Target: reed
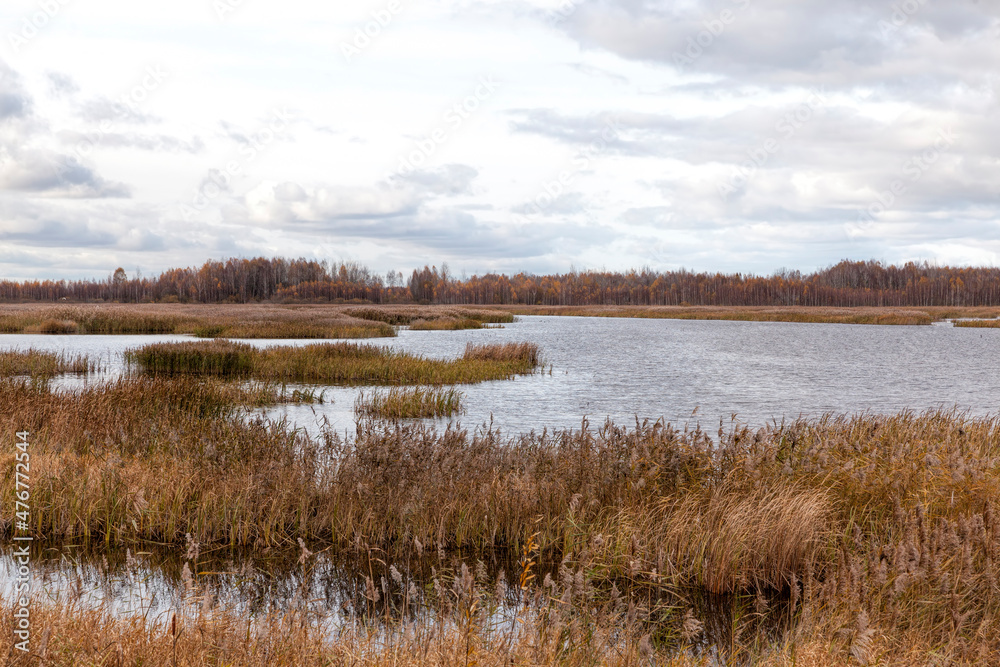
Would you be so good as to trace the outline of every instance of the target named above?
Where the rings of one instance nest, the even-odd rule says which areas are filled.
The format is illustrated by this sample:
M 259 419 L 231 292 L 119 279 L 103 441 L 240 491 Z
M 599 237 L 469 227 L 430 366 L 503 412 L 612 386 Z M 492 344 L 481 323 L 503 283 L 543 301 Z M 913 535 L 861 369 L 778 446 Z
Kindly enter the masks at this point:
M 405 419 L 449 417 L 463 411 L 462 404 L 463 394 L 455 389 L 431 388 L 400 388 L 394 387 L 387 390 L 359 394 L 355 404 L 355 414 L 359 416 L 393 420 Z
M 63 353 L 55 353 L 40 351 L 32 348 L 24 351 L 0 351 L 0 378 L 15 376 L 50 377 L 61 374 L 85 374 L 93 372 L 98 366 L 85 355 L 70 356 Z
M 395 327 L 382 323 L 367 323 L 313 324 L 306 322 L 261 322 L 249 324 L 218 324 L 195 328 L 193 332 L 198 338 L 267 339 L 355 339 L 393 337 L 397 335 Z
M 410 324 L 418 316 L 409 310 L 390 309 L 371 307 L 353 308 L 346 311 L 348 315 L 360 319 L 380 322 L 394 326 L 402 326 Z
M 595 603 L 574 595 L 572 576 L 565 586 L 569 597 L 550 599 L 539 585 L 483 581 L 476 568 L 463 565 L 455 576 L 438 575 L 427 589 L 408 588 L 409 577 L 397 572 L 399 579 L 383 578 L 383 588 L 372 582 L 364 595 L 355 595 L 361 609 L 402 607 L 406 622 L 379 628 L 380 619 L 364 613 L 333 636 L 303 605 L 251 615 L 215 606 L 210 596 L 203 595 L 194 576 L 188 590 L 170 613 L 158 618 L 116 614 L 108 605 L 91 610 L 74 598 L 54 601 L 40 597 L 33 599 L 31 657 L 24 658 L 11 651 L 1 658 L 2 664 L 73 665 L 154 665 L 194 667 L 202 665 L 240 665 L 244 667 L 354 665 L 358 667 L 468 667 L 472 665 L 549 665 L 629 667 L 652 664 L 677 667 L 692 667 L 705 663 L 684 643 L 651 640 L 647 609 L 626 598 Z M 443 594 L 430 613 L 416 618 L 408 611 L 416 602 L 432 596 L 435 589 Z M 0 617 L 0 631 L 13 638 L 18 622 L 10 612 Z M 6 608 L 12 609 L 14 599 L 0 598 Z M 504 608 L 516 600 L 513 611 Z
M 227 342 L 205 343 L 158 343 L 145 346 L 137 350 L 130 350 L 125 353 L 126 361 L 140 368 L 146 373 L 158 375 L 196 375 L 230 377 L 240 377 L 249 376 L 261 353 L 258 349 L 248 344 Z
M 33 534 L 50 542 L 183 543 L 186 532 L 203 544 L 252 549 L 295 544 L 298 538 L 343 550 L 372 547 L 403 557 L 421 545 L 441 553 L 536 554 L 563 562 L 568 570 L 587 572 L 594 587 L 648 590 L 651 597 L 719 593 L 783 596 L 798 624 L 790 644 L 773 651 L 791 664 L 811 664 L 818 655 L 829 664 L 923 664 L 934 658 L 953 664 L 996 664 L 1000 631 L 1000 420 L 952 413 L 834 416 L 751 429 L 736 424 L 715 434 L 654 423 L 535 433 L 509 438 L 491 430 L 432 429 L 420 424 L 366 422 L 351 441 L 310 438 L 286 425 L 248 416 L 241 385 L 138 377 L 64 394 L 24 382 L 0 381 L 0 430 L 32 432 Z M 14 452 L 0 452 L 0 495 L 14 493 Z M 747 656 L 766 661 L 764 637 L 745 636 Z M 7 537 L 13 525 L 8 517 L 0 526 Z M 545 599 L 566 594 L 549 586 Z
M 447 306 L 400 306 L 388 307 L 370 306 L 372 307 L 346 309 L 345 313 L 356 318 L 386 323 L 395 326 L 413 326 L 420 322 L 420 328 L 427 330 L 437 329 L 449 329 L 447 325 L 436 327 L 432 325 L 441 320 L 452 322 L 464 322 L 473 321 L 481 324 L 496 324 L 513 323 L 514 315 L 506 311 L 475 308 L 458 308 Z M 470 325 L 466 328 L 477 328 Z
M 458 319 L 449 317 L 431 320 L 414 320 L 410 325 L 410 330 L 421 330 L 425 331 L 438 330 L 463 330 L 482 329 L 483 325 L 480 321 L 469 318 Z
M 955 327 L 964 328 L 1000 328 L 1000 319 L 982 320 L 984 319 L 977 319 L 975 320 L 957 320 L 953 323 Z
M 530 343 L 468 348 L 464 356 L 454 360 L 437 360 L 372 345 L 345 343 L 331 343 L 296 347 L 278 346 L 259 348 L 246 344 L 217 341 L 212 343 L 157 343 L 126 352 L 126 360 L 143 373 L 158 375 L 192 374 L 225 377 L 252 377 L 263 380 L 286 382 L 325 382 L 345 384 L 422 385 L 461 384 L 504 379 L 531 372 L 540 364 L 538 347 Z
M 630 318 L 656 319 L 699 320 L 851 324 L 876 325 L 928 325 L 943 318 L 924 309 L 904 308 L 877 308 L 871 307 L 855 308 L 803 307 L 727 307 L 705 306 L 694 307 L 674 306 L 565 306 L 553 307 L 532 306 L 511 308 L 509 312 L 525 315 Z
M 396 335 L 396 329 L 388 324 L 350 317 L 342 309 L 328 308 L 281 307 L 272 305 L 227 306 L 115 305 L 78 305 L 71 307 L 50 305 L 16 306 L 0 305 L 0 333 L 82 334 L 99 335 L 189 334 L 205 338 L 309 338 L 322 339 L 392 337 Z
M 79 332 L 80 327 L 78 323 L 72 320 L 59 320 L 52 319 L 42 322 L 39 328 L 40 332 L 44 334 L 62 335 L 71 334 L 75 334 Z
M 464 360 L 488 361 L 527 365 L 533 367 L 541 363 L 539 346 L 532 343 L 480 344 L 468 343 L 463 356 Z

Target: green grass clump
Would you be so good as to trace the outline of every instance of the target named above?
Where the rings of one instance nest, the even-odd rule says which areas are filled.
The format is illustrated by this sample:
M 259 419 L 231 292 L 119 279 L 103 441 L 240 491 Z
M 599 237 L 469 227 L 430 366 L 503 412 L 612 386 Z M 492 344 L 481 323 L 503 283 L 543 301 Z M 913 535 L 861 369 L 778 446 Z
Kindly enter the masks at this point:
M 148 345 L 136 350 L 130 350 L 125 353 L 126 361 L 151 374 L 160 375 L 200 375 L 226 377 L 240 377 L 249 376 L 259 351 L 251 345 L 219 341 L 215 343 L 160 343 Z
M 386 391 L 375 391 L 370 394 L 361 393 L 355 404 L 355 413 L 360 416 L 394 420 L 399 419 L 432 418 L 450 416 L 462 411 L 463 394 L 455 389 L 431 388 L 402 388 L 394 387 Z
M 468 346 L 464 355 L 454 360 L 431 359 L 378 346 L 353 343 L 324 343 L 301 347 L 279 346 L 257 348 L 247 344 L 224 341 L 183 343 L 157 343 L 126 352 L 126 360 L 143 373 L 158 375 L 187 374 L 239 378 L 243 377 L 282 382 L 325 382 L 356 385 L 432 385 L 472 383 L 505 379 L 532 372 L 540 363 L 538 346 L 530 343 L 498 345 Z
M 8 351 L 0 352 L 0 377 L 24 376 L 37 377 L 51 377 L 63 373 L 86 374 L 96 370 L 96 364 L 85 355 L 71 356 L 29 349 L 25 351 Z

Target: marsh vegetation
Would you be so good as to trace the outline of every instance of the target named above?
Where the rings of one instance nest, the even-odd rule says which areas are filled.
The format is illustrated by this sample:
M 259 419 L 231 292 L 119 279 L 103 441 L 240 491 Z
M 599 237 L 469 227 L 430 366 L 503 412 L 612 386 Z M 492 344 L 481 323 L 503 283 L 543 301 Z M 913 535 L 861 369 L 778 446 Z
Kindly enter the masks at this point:
M 376 390 L 369 393 L 361 392 L 355 404 L 355 413 L 360 416 L 395 420 L 408 419 L 449 417 L 462 412 L 462 394 L 455 389 L 433 388 L 400 388 L 394 387 L 383 391 Z
M 186 375 L 231 378 L 250 377 L 261 380 L 287 382 L 323 382 L 340 384 L 423 385 L 463 384 L 505 379 L 533 372 L 541 363 L 538 346 L 532 343 L 485 345 L 469 344 L 462 356 L 451 360 L 434 359 L 373 345 L 350 343 L 327 343 L 300 347 L 274 346 L 261 348 L 244 343 L 216 342 L 155 343 L 126 353 L 126 360 L 138 370 L 149 375 Z
M 49 631 L 39 664 L 100 663 L 114 644 L 113 664 L 476 664 L 772 664 L 994 664 L 1000 661 L 1000 517 L 1000 419 L 946 411 L 820 417 L 749 427 L 735 421 L 707 428 L 641 420 L 507 434 L 486 426 L 472 430 L 406 420 L 462 411 L 462 395 L 453 385 L 534 373 L 542 360 L 535 344 L 469 345 L 457 359 L 431 359 L 362 343 L 324 343 L 278 349 L 216 340 L 143 345 L 129 355 L 136 373 L 66 390 L 49 386 L 54 374 L 92 370 L 92 361 L 32 350 L 0 356 L 0 430 L 32 432 L 32 532 L 45 548 L 70 544 L 137 552 L 156 544 L 188 555 L 182 599 L 167 617 L 128 616 L 66 600 L 37 599 L 32 618 Z M 266 559 L 280 553 L 296 562 L 301 596 L 252 617 L 214 603 L 197 550 Z M 254 408 L 286 401 L 322 400 L 314 391 L 282 384 L 307 381 L 374 385 L 355 406 L 361 418 L 354 436 L 311 435 L 290 422 L 264 418 Z M 348 555 L 363 562 L 358 585 L 341 611 L 348 620 L 331 635 L 327 617 L 308 604 L 314 552 Z M 14 451 L 0 452 L 0 495 L 14 493 Z M 514 564 L 502 578 L 485 563 Z M 725 633 L 711 608 L 725 608 Z M 10 516 L 0 523 L 5 537 L 14 531 Z M 0 620 L 0 632 L 11 631 L 8 614 Z
M 548 664 L 673 656 L 677 664 L 698 663 L 697 641 L 703 621 L 685 600 L 722 594 L 753 601 L 759 612 L 784 599 L 794 624 L 780 639 L 759 634 L 748 620 L 737 627 L 728 650 L 736 658 L 782 664 L 793 662 L 907 664 L 935 653 L 962 664 L 996 660 L 1000 597 L 995 564 L 1000 554 L 1000 421 L 952 413 L 840 416 L 753 428 L 721 425 L 717 433 L 647 422 L 505 437 L 496 432 L 374 421 L 362 425 L 355 439 L 312 438 L 286 424 L 251 417 L 247 407 L 275 397 L 218 380 L 138 376 L 66 393 L 18 380 L 0 381 L 0 429 L 32 431 L 34 489 L 33 533 L 54 544 L 188 544 L 244 550 L 307 548 L 381 553 L 383 563 L 404 563 L 423 552 L 525 559 L 527 573 L 542 561 L 560 563 L 567 576 L 508 583 L 528 602 L 517 630 L 493 627 L 486 611 L 497 584 L 458 571 L 434 604 L 454 621 L 426 636 L 399 629 L 393 640 L 348 638 L 321 644 L 308 616 L 292 611 L 258 620 L 248 644 L 246 624 L 221 610 L 182 618 L 185 640 L 158 627 L 70 607 L 46 606 L 38 614 L 56 629 L 51 650 L 92 652 L 82 628 L 97 626 L 132 656 L 156 656 L 177 644 L 190 662 L 212 656 L 261 661 L 280 655 L 303 662 L 350 654 L 376 665 L 392 659 L 456 664 L 471 656 L 485 664 L 511 655 Z M 378 595 L 404 607 L 409 589 L 392 576 Z M 4 455 L 2 493 L 13 494 L 13 452 Z M 469 357 L 504 357 L 492 348 L 479 348 Z M 278 632 L 291 624 L 304 636 Z
M 96 371 L 99 366 L 86 355 L 70 355 L 63 353 L 54 353 L 30 348 L 25 350 L 0 351 L 0 378 L 16 376 L 25 376 L 35 378 L 49 378 L 62 374 L 86 374 Z

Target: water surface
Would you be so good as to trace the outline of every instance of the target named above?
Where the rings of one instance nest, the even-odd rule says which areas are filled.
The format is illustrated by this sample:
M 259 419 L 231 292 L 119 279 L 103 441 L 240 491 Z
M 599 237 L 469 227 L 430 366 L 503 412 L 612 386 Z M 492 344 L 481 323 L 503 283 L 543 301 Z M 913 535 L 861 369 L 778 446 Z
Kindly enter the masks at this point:
M 585 416 L 594 424 L 609 418 L 628 424 L 636 418 L 664 418 L 677 424 L 700 422 L 708 428 L 733 416 L 752 425 L 823 414 L 959 408 L 977 415 L 997 412 L 1000 396 L 1000 330 L 959 328 L 949 326 L 894 326 L 560 317 L 525 317 L 500 329 L 461 331 L 401 331 L 398 338 L 372 340 L 376 344 L 440 358 L 459 357 L 467 343 L 530 341 L 540 344 L 546 364 L 545 372 L 510 380 L 463 386 L 468 412 L 458 420 L 468 428 L 492 421 L 508 433 L 579 426 Z M 36 348 L 89 354 L 99 359 L 111 375 L 123 372 L 122 351 L 154 341 L 191 340 L 186 336 L 68 336 L 0 335 L 0 347 Z M 267 410 L 312 430 L 325 420 L 339 431 L 353 431 L 353 407 L 359 388 L 326 387 L 327 404 L 283 406 Z M 255 345 L 306 345 L 317 341 L 256 341 Z

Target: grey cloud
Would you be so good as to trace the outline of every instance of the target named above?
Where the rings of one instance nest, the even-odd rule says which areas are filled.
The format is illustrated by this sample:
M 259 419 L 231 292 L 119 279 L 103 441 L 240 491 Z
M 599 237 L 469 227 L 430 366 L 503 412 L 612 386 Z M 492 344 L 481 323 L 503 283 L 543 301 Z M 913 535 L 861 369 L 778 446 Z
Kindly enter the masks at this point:
M 110 148 L 132 148 L 149 151 L 198 154 L 204 151 L 206 147 L 204 141 L 197 136 L 187 140 L 163 134 L 147 134 L 115 132 L 86 132 L 64 131 L 57 134 L 61 142 L 73 148 L 99 146 Z
M 128 187 L 120 183 L 109 182 L 89 167 L 75 159 L 46 149 L 28 149 L 14 153 L 0 164 L 0 190 L 17 191 L 73 198 L 121 198 L 131 196 Z
M 809 81 L 836 87 L 851 87 L 864 84 L 891 85 L 914 91 L 929 80 L 945 85 L 952 80 L 981 83 L 991 81 L 992 64 L 1000 53 L 996 40 L 982 40 L 969 48 L 977 35 L 991 34 L 998 14 L 992 3 L 963 0 L 953 3 L 925 3 L 913 15 L 894 14 L 901 3 L 884 0 L 879 2 L 806 0 L 791 3 L 775 0 L 704 0 L 690 3 L 652 2 L 641 0 L 600 0 L 583 4 L 559 27 L 584 46 L 608 50 L 628 58 L 663 63 L 690 72 L 723 76 L 728 84 L 801 85 Z
M 0 60 L 0 122 L 10 118 L 22 117 L 28 114 L 31 104 L 31 99 L 24 89 L 19 75 L 2 60 Z
M 397 177 L 400 182 L 409 184 L 419 188 L 423 191 L 439 195 L 446 195 L 453 196 L 471 193 L 472 184 L 479 172 L 471 166 L 460 164 L 449 164 L 437 169 L 429 170 L 416 170 Z
M 583 194 L 579 192 L 566 192 L 552 199 L 540 195 L 541 202 L 527 202 L 511 208 L 513 213 L 523 216 L 537 216 L 546 217 L 563 216 L 579 214 L 588 210 L 588 204 Z
M 41 144 L 50 136 L 45 119 L 40 117 L 33 108 L 31 100 L 21 83 L 21 76 L 0 60 L 0 152 L 0 191 L 18 192 L 47 197 L 78 198 L 130 198 L 130 189 L 124 184 L 110 181 L 101 176 L 94 167 L 83 162 L 75 156 L 54 150 Z M 68 86 L 64 79 L 50 73 L 49 79 Z
M 323 231 L 338 238 L 371 239 L 403 243 L 419 249 L 420 254 L 446 253 L 462 258 L 517 259 L 543 256 L 555 252 L 609 242 L 613 231 L 603 226 L 578 225 L 569 223 L 538 225 L 528 223 L 523 225 L 495 224 L 481 221 L 469 213 L 455 208 L 444 209 L 423 211 L 417 216 L 392 219 L 357 221 L 332 221 L 322 226 Z
M 87 226 L 77 226 L 58 221 L 47 220 L 37 222 L 35 227 L 29 231 L 0 231 L 0 240 L 7 241 L 14 241 L 35 247 L 64 248 L 96 248 L 111 247 L 115 245 L 116 240 L 114 236 L 103 231 L 91 229 Z
M 98 124 L 105 122 L 112 122 L 133 125 L 144 125 L 159 122 L 157 118 L 141 111 L 133 105 L 103 97 L 89 100 L 81 105 L 78 110 L 79 117 L 89 123 Z
M 241 198 L 229 197 L 220 203 L 224 220 L 236 224 L 249 223 L 263 227 L 273 227 L 280 225 L 302 230 L 316 229 L 335 221 L 377 220 L 416 215 L 424 200 L 412 188 L 395 188 L 382 184 L 372 187 L 351 187 L 335 185 L 323 185 L 307 188 L 297 183 L 284 182 L 270 187 L 262 186 L 252 190 Z M 210 177 L 206 182 L 216 183 Z
M 55 71 L 47 73 L 50 93 L 55 97 L 71 96 L 81 90 L 76 82 L 70 75 Z
M 620 135 L 619 130 L 621 120 L 619 116 L 609 112 L 581 117 L 566 116 L 549 109 L 529 109 L 527 110 L 511 110 L 509 113 L 513 119 L 510 124 L 512 130 L 543 135 L 563 142 L 588 148 L 593 151 L 616 150 L 625 147 L 626 143 Z
M 139 252 L 157 252 L 180 246 L 180 238 L 169 235 L 166 231 L 168 227 L 175 232 L 184 227 L 157 222 L 162 212 L 153 207 L 133 202 L 112 204 L 106 200 L 28 199 L 7 195 L 0 198 L 0 246 L 6 243 L 25 249 L 64 249 L 73 250 L 92 249 L 101 251 L 101 256 L 110 251 Z M 51 268 L 56 262 L 50 253 L 48 261 Z
M 0 242 L 16 242 L 21 246 L 44 248 L 91 248 L 110 247 L 115 244 L 115 236 L 107 231 L 91 225 L 84 214 L 58 206 L 39 204 L 2 198 L 0 202 L 0 215 L 4 221 L 0 228 Z

